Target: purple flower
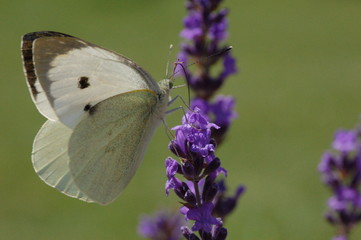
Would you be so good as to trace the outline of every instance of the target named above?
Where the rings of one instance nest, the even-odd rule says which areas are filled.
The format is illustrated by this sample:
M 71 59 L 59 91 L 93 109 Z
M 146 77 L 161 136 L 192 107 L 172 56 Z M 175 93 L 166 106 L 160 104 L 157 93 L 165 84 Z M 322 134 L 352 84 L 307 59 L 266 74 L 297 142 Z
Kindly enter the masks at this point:
M 200 98 L 196 98 L 191 101 L 191 108 L 198 108 L 202 114 L 207 116 L 207 120 L 214 122 L 220 128 L 215 128 L 211 129 L 211 137 L 215 139 L 218 144 L 221 143 L 225 135 L 232 120 L 234 120 L 237 116 L 236 112 L 234 112 L 235 99 L 232 97 L 219 95 L 216 99 L 214 103 L 210 103 L 207 101 Z
M 179 165 L 176 160 L 172 159 L 173 158 L 168 157 L 165 162 L 166 170 L 166 174 L 168 179 L 172 178 L 173 177 L 174 177 L 178 170 L 178 165 Z
M 187 124 L 191 126 L 193 126 L 201 130 L 208 130 L 213 127 L 216 128 L 220 128 L 216 124 L 208 122 L 207 118 L 202 115 L 200 109 L 194 107 L 193 112 L 190 112 L 183 117 L 182 121 L 183 125 Z
M 195 189 L 194 184 L 195 186 L 194 182 L 190 181 L 186 181 L 186 183 L 190 190 L 194 193 L 195 193 Z M 200 192 L 204 191 L 203 190 L 203 188 L 205 180 L 203 177 L 202 179 L 198 181 L 198 187 Z
M 188 227 L 184 226 L 182 226 L 181 231 L 184 237 L 188 240 L 200 240 Z
M 330 198 L 328 202 L 328 205 L 332 210 L 337 211 L 345 211 L 351 206 L 356 207 L 360 207 L 361 205 L 361 197 L 357 191 L 353 189 L 347 188 L 343 188 L 339 190 L 338 194 Z
M 333 151 L 328 151 L 323 154 L 318 169 L 322 176 L 324 183 L 329 187 L 333 194 L 328 201 L 328 205 L 329 209 L 326 215 L 327 221 L 333 225 L 337 226 L 340 235 L 333 239 L 346 239 L 352 227 L 361 220 L 361 196 L 360 192 L 361 172 L 361 152 L 358 146 L 358 138 L 355 130 L 339 130 L 334 134 Z
M 325 152 L 322 157 L 319 165 L 318 168 L 319 171 L 322 175 L 323 182 L 328 185 L 335 189 L 337 189 L 338 188 L 340 184 L 339 179 L 339 171 L 334 171 L 336 168 L 341 169 L 343 165 L 339 163 L 339 158 L 338 156 L 334 156 L 330 153 L 329 152 Z
M 212 129 L 212 136 L 219 145 L 223 141 L 231 121 L 235 118 L 234 107 L 234 100 L 225 102 L 220 100 L 222 97 L 218 98 L 212 109 L 209 108 L 213 105 L 208 103 L 215 93 L 223 84 L 228 76 L 237 72 L 236 62 L 229 52 L 230 48 L 221 44 L 228 37 L 228 22 L 227 17 L 228 9 L 218 7 L 223 0 L 190 0 L 186 2 L 188 14 L 184 19 L 183 23 L 184 27 L 180 34 L 186 41 L 181 44 L 181 50 L 178 55 L 179 61 L 185 65 L 191 60 L 197 63 L 193 72 L 191 69 L 176 67 L 175 73 L 185 73 L 187 81 L 190 87 L 195 93 L 196 99 L 192 100 L 192 109 L 196 107 L 200 108 L 202 113 L 208 116 L 209 119 L 217 124 L 222 122 L 221 129 Z M 210 69 L 218 64 L 222 66 L 221 70 L 217 72 Z
M 220 95 L 221 96 L 218 96 L 214 104 L 211 105 L 211 110 L 215 117 L 214 123 L 222 127 L 228 128 L 228 127 L 233 119 L 237 117 L 237 115 L 233 110 L 235 102 L 235 100 L 233 97 L 229 97 Z
M 211 140 L 211 128 L 220 128 L 216 125 L 208 122 L 206 118 L 201 114 L 199 109 L 195 108 L 193 112 L 187 113 L 182 119 L 182 124 L 171 129 L 176 131 L 176 137 L 169 145 L 170 150 L 179 157 L 186 158 L 190 160 L 194 160 L 196 158 L 204 158 L 206 162 L 210 162 L 214 157 L 214 144 Z
M 191 73 L 187 71 L 189 85 L 195 92 L 197 96 L 207 100 L 221 87 L 227 76 L 236 72 L 235 61 L 226 50 L 229 47 L 220 46 L 220 43 L 226 39 L 228 35 L 228 23 L 227 19 L 228 9 L 219 9 L 220 0 L 203 0 L 201 1 L 187 1 L 188 16 L 185 17 L 183 22 L 184 28 L 179 35 L 187 41 L 181 44 L 181 53 L 179 59 L 185 62 L 190 58 L 194 59 L 197 63 L 197 69 Z M 210 68 L 222 60 L 224 70 L 216 74 L 211 74 Z
M 223 64 L 224 70 L 219 76 L 220 81 L 224 81 L 228 76 L 233 74 L 237 72 L 236 63 L 236 61 L 234 57 L 233 57 L 229 54 L 225 54 L 225 56 L 223 60 Z
M 237 205 L 238 201 L 240 197 L 245 191 L 246 188 L 243 186 L 238 186 L 233 197 L 228 197 L 224 194 L 226 193 L 226 188 L 223 180 L 222 180 L 217 183 L 218 185 L 219 193 L 215 200 L 215 208 L 213 212 L 213 215 L 220 217 L 223 219 L 234 210 L 234 209 Z
M 196 12 L 195 11 L 192 15 L 188 16 L 185 17 L 183 22 L 185 27 L 185 29 L 181 31 L 180 36 L 186 39 L 190 40 L 195 39 L 201 36 L 202 34 L 202 20 L 200 14 L 199 14 Z
M 180 216 L 176 214 L 172 214 L 164 211 L 160 211 L 153 216 L 144 216 L 142 217 L 138 226 L 138 233 L 142 236 L 154 240 L 180 240 L 182 235 L 180 230 L 184 222 Z
M 244 191 L 244 186 L 238 187 L 234 196 L 230 197 L 226 197 L 224 183 L 220 184 L 215 181 L 220 173 L 227 174 L 227 171 L 221 167 L 221 162 L 219 158 L 215 156 L 216 143 L 211 139 L 211 129 L 217 129 L 218 126 L 208 121 L 199 108 L 195 107 L 194 111 L 188 112 L 182 119 L 182 124 L 171 129 L 176 131 L 175 138 L 169 145 L 170 150 L 182 160 L 178 163 L 175 159 L 167 158 L 165 163 L 167 176 L 166 189 L 167 195 L 171 188 L 182 201 L 182 206 L 179 212 L 184 215 L 186 221 L 195 221 L 192 231 L 198 231 L 202 240 L 225 240 L 227 235 L 227 231 L 224 227 L 219 227 L 222 223 L 221 219 L 217 219 L 216 216 L 226 217 L 235 207 L 239 198 Z M 187 228 L 182 228 L 182 233 L 186 239 L 200 239 Z M 177 174 L 182 175 L 185 181 L 179 180 L 176 176 Z M 202 105 L 202 99 L 198 102 Z
M 222 9 L 222 10 L 217 13 L 219 14 L 213 14 L 211 17 L 211 21 L 212 19 L 213 23 L 210 28 L 210 32 L 209 37 L 214 41 L 220 41 L 226 39 L 228 34 L 227 30 L 228 26 L 228 23 L 226 17 L 228 13 L 228 10 L 226 9 Z
M 232 120 L 236 118 L 237 116 L 236 112 L 234 112 L 235 99 L 232 97 L 228 96 L 218 95 L 214 103 L 210 103 L 207 101 L 200 98 L 196 98 L 191 101 L 191 109 L 198 108 L 201 113 L 206 116 L 210 117 L 211 121 L 215 123 L 218 126 L 227 128 L 230 124 Z
M 190 108 L 193 109 L 198 108 L 202 115 L 206 118 L 207 118 L 207 121 L 209 121 L 208 115 L 210 110 L 210 106 L 209 102 L 203 99 L 199 98 L 193 98 L 190 104 Z
M 346 152 L 355 151 L 357 146 L 357 135 L 355 131 L 352 131 L 340 130 L 335 133 L 333 144 L 332 143 L 333 148 L 341 152 Z
M 170 158 L 167 158 L 165 162 L 167 179 L 165 188 L 167 196 L 168 194 L 170 189 L 175 189 L 181 187 L 182 185 L 181 181 L 176 178 L 175 175 L 177 173 L 179 164 L 178 165 L 177 161 L 169 157 Z
M 202 229 L 203 230 L 209 233 L 212 229 L 212 225 L 220 225 L 221 223 L 222 222 L 211 215 L 212 212 L 214 207 L 212 203 L 206 203 L 198 207 L 190 209 L 187 213 L 187 218 L 191 220 L 194 220 L 195 222 L 194 226 L 192 228 L 193 231 L 198 231 Z

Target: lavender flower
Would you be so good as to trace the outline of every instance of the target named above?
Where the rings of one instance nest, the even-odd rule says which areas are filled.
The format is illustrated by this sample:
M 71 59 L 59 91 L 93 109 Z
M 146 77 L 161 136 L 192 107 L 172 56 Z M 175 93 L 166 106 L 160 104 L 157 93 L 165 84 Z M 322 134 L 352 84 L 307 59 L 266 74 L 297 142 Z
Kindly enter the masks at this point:
M 193 161 L 198 161 L 202 158 L 206 159 L 206 162 L 209 163 L 214 157 L 213 153 L 215 148 L 216 143 L 213 141 L 211 141 L 211 128 L 220 128 L 216 125 L 208 122 L 206 118 L 200 114 L 200 109 L 195 108 L 194 113 L 191 112 L 185 115 L 182 119 L 182 124 L 171 129 L 176 131 L 176 135 L 175 139 L 169 145 L 170 150 L 176 155 L 183 158 L 190 159 L 196 159 Z M 197 167 L 196 171 L 200 170 Z
M 354 131 L 348 131 L 340 130 L 335 133 L 335 139 L 332 145 L 334 149 L 338 150 L 338 151 L 347 153 L 348 152 L 355 151 L 358 144 L 357 143 L 357 133 Z
M 238 186 L 233 197 L 230 197 L 226 196 L 226 192 L 227 188 L 226 188 L 224 180 L 221 180 L 217 182 L 218 186 L 218 194 L 217 194 L 215 207 L 213 211 L 213 215 L 219 217 L 221 217 L 224 221 L 226 216 L 234 210 L 237 204 L 239 197 L 243 194 L 245 190 L 244 186 Z
M 207 101 L 200 98 L 196 98 L 192 100 L 191 104 L 191 108 L 197 107 L 201 110 L 203 114 L 207 116 L 209 120 L 215 123 L 219 128 L 212 129 L 212 133 L 211 137 L 215 139 L 217 143 L 222 142 L 225 135 L 233 119 L 237 118 L 237 114 L 233 110 L 235 103 L 234 98 L 228 96 L 218 95 L 214 103 L 210 103 Z
M 235 59 L 225 50 L 229 47 L 220 44 L 229 36 L 227 31 L 228 25 L 227 16 L 228 12 L 227 8 L 218 10 L 222 0 L 189 0 L 186 5 L 188 13 L 183 22 L 185 28 L 181 31 L 180 36 L 186 40 L 181 46 L 181 51 L 178 56 L 180 62 L 186 64 L 191 60 L 197 62 L 196 68 L 194 72 L 190 72 L 189 68 L 185 69 L 189 86 L 195 92 L 196 98 L 192 100 L 191 105 L 200 108 L 204 114 L 210 114 L 213 123 L 214 121 L 221 129 L 212 128 L 212 136 L 218 144 L 221 144 L 231 122 L 237 115 L 233 112 L 234 98 L 219 96 L 213 104 L 208 103 L 217 90 L 221 87 L 228 76 L 237 72 Z M 218 62 L 222 62 L 223 68 L 224 69 L 215 74 L 211 70 Z M 176 70 L 182 72 L 183 70 L 178 69 Z
M 187 2 L 188 17 L 187 15 L 184 19 L 184 25 L 185 29 L 181 31 L 180 36 L 188 40 L 181 47 L 181 52 L 178 57 L 181 61 L 185 63 L 189 62 L 189 58 L 198 62 L 196 74 L 187 73 L 190 87 L 194 90 L 197 96 L 203 99 L 208 99 L 212 97 L 215 92 L 222 86 L 225 79 L 230 75 L 236 72 L 235 61 L 229 52 L 224 54 L 217 54 L 226 50 L 228 46 L 220 46 L 220 44 L 228 35 L 227 31 L 228 23 L 227 18 L 228 10 L 226 9 L 217 10 L 222 1 L 218 0 L 191 0 Z M 219 72 L 216 76 L 212 76 L 210 71 L 211 67 L 219 61 L 223 61 L 223 70 Z
M 184 222 L 180 216 L 169 212 L 163 211 L 159 211 L 156 215 L 152 216 L 143 216 L 138 227 L 138 231 L 140 235 L 146 238 L 154 240 L 177 240 L 181 239 L 182 235 L 180 230 L 182 225 L 184 225 Z
M 196 221 L 195 222 L 194 226 L 192 227 L 192 231 L 198 231 L 202 229 L 203 230 L 207 232 L 211 232 L 212 228 L 212 225 L 221 225 L 221 223 L 220 219 L 217 219 L 211 215 L 213 210 L 214 206 L 211 202 L 206 202 L 199 207 L 195 207 L 188 210 L 186 216 L 187 214 L 187 219 L 192 220 Z
M 180 159 L 180 163 L 170 157 L 166 159 L 165 166 L 166 166 L 167 180 L 165 189 L 167 194 L 172 189 L 182 201 L 182 207 L 180 211 L 185 217 L 186 221 L 194 221 L 192 228 L 182 228 L 183 235 L 188 239 L 217 240 L 225 239 L 227 235 L 227 231 L 223 226 L 222 219 L 216 216 L 226 217 L 234 208 L 240 196 L 244 191 L 244 187 L 240 186 L 237 191 L 234 197 L 225 197 L 225 189 L 223 181 L 217 181 L 217 177 L 222 174 L 226 174 L 226 172 L 221 166 L 221 160 L 215 156 L 216 143 L 211 138 L 211 129 L 219 127 L 215 124 L 209 123 L 206 117 L 201 114 L 200 109 L 195 108 L 193 112 L 189 112 L 182 118 L 182 125 L 176 126 L 171 130 L 176 130 L 175 138 L 169 145 L 169 149 Z M 178 176 L 182 176 L 185 180 L 181 181 Z M 199 238 L 194 232 L 198 231 Z
M 359 140 L 356 131 L 339 130 L 335 134 L 333 144 L 332 142 L 333 151 L 327 151 L 323 156 L 318 168 L 322 176 L 324 182 L 330 189 L 334 195 L 328 199 L 328 205 L 329 209 L 326 215 L 326 220 L 337 228 L 338 236 L 333 239 L 336 240 L 347 239 L 351 229 L 356 224 L 361 220 L 361 195 L 360 191 L 361 175 L 361 149 Z

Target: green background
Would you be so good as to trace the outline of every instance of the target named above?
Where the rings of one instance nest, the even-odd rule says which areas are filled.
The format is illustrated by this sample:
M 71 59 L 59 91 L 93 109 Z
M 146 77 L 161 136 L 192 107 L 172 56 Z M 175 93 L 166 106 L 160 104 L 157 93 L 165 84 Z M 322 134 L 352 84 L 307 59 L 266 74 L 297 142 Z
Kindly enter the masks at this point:
M 238 60 L 239 74 L 230 78 L 222 89 L 222 93 L 236 96 L 239 117 L 233 124 L 226 141 L 217 151 L 224 167 L 229 170 L 228 183 L 232 192 L 238 184 L 245 184 L 248 188 L 238 207 L 225 223 L 230 233 L 228 239 L 236 240 L 305 240 L 331 239 L 335 231 L 323 219 L 328 191 L 320 182 L 320 178 L 316 169 L 323 151 L 329 147 L 335 130 L 340 127 L 351 128 L 357 123 L 361 108 L 361 13 L 361 2 L 357 0 L 306 0 L 300 1 L 262 0 L 244 1 L 228 0 L 222 5 L 230 8 L 230 37 L 227 42 L 234 47 L 233 54 Z M 178 199 L 173 196 L 165 197 L 164 190 L 165 177 L 164 160 L 170 153 L 167 149 L 168 140 L 163 129 L 159 128 L 149 147 L 142 165 L 128 187 L 115 202 L 105 207 L 86 203 L 65 196 L 43 183 L 33 171 L 30 156 L 33 138 L 45 119 L 39 114 L 31 100 L 23 75 L 20 53 L 20 36 L 28 32 L 46 30 L 53 30 L 73 35 L 121 53 L 131 58 L 150 72 L 155 79 L 164 78 L 169 44 L 175 44 L 174 57 L 180 42 L 179 33 L 185 12 L 183 1 L 166 0 L 50 1 L 46 0 L 12 1 L 0 0 L 0 88 L 2 92 L 0 96 L 0 239 L 140 239 L 135 229 L 141 213 L 151 213 L 165 206 L 175 209 L 179 206 Z M 180 122 L 180 112 L 167 116 L 170 127 Z M 351 236 L 353 240 L 361 239 L 361 230 L 356 228 Z M 177 90 L 173 94 L 187 96 L 185 89 Z

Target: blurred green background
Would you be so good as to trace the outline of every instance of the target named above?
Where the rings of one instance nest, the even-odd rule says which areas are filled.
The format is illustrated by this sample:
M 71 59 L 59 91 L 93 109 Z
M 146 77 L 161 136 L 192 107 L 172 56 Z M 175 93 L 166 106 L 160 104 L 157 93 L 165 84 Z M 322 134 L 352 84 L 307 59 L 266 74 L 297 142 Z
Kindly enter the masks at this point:
M 248 189 L 235 212 L 231 215 L 226 223 L 229 233 L 228 239 L 236 240 L 297 240 L 330 239 L 335 232 L 323 219 L 328 191 L 321 183 L 316 169 L 323 151 L 329 147 L 335 130 L 340 127 L 353 128 L 361 111 L 361 2 L 357 0 L 308 0 L 298 1 L 264 0 L 244 1 L 228 0 L 222 5 L 230 8 L 230 37 L 228 43 L 234 47 L 233 54 L 238 60 L 239 74 L 230 78 L 220 92 L 236 96 L 239 117 L 234 123 L 226 141 L 216 152 L 229 174 L 228 181 L 231 191 L 239 184 L 245 184 Z M 0 73 L 1 93 L 0 176 L 0 239 L 142 239 L 137 235 L 136 228 L 140 214 L 150 213 L 165 206 L 175 209 L 179 206 L 178 201 L 173 195 L 167 198 L 164 193 L 164 160 L 170 153 L 167 149 L 168 140 L 163 129 L 159 128 L 135 177 L 128 187 L 114 203 L 105 207 L 86 203 L 65 196 L 43 183 L 33 171 L 30 156 L 33 138 L 45 119 L 39 114 L 30 98 L 23 74 L 20 53 L 20 37 L 27 32 L 49 30 L 67 33 L 121 53 L 131 58 L 150 72 L 155 79 L 164 78 L 169 43 L 179 47 L 181 24 L 184 13 L 184 1 L 178 0 L 124 0 L 54 1 L 42 0 L 14 1 L 0 0 L 0 40 L 1 56 Z M 180 112 L 167 117 L 170 127 L 180 122 Z M 353 230 L 352 240 L 361 239 L 361 229 Z M 185 88 L 172 93 L 186 96 Z

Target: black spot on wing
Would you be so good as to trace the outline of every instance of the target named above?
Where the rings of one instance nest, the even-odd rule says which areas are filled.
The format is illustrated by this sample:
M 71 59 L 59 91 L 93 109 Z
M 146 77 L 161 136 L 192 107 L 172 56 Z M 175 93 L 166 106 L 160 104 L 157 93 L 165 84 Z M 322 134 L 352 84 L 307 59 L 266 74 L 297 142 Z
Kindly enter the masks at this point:
M 90 110 L 92 106 L 89 104 L 87 104 L 84 108 L 83 110 L 85 111 L 89 111 Z
M 87 104 L 87 106 L 86 104 L 83 110 L 86 111 L 88 111 L 90 115 L 94 114 L 96 110 L 97 105 L 93 106 L 91 104 Z
M 83 76 L 79 78 L 78 84 L 78 88 L 83 89 L 84 89 L 90 86 L 89 79 L 88 77 L 84 76 Z

